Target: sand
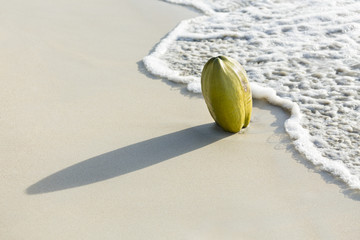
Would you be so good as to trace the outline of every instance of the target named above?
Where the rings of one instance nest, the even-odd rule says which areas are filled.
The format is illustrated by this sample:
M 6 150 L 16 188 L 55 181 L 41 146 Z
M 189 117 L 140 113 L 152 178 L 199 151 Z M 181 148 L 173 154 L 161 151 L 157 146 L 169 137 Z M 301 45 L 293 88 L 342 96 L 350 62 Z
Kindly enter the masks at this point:
M 173 84 L 150 75 L 144 69 L 141 60 L 179 21 L 198 15 L 189 9 L 155 0 L 57 1 L 15 1 L 1 1 L 0 42 L 0 99 L 0 164 L 0 213 L 0 239 L 55 239 L 289 239 L 358 239 L 360 235 L 360 194 L 350 190 L 343 184 L 326 173 L 318 171 L 296 152 L 282 126 L 289 114 L 263 101 L 255 101 L 251 125 L 244 133 L 226 134 L 214 124 L 201 97 L 186 92 L 184 86 Z

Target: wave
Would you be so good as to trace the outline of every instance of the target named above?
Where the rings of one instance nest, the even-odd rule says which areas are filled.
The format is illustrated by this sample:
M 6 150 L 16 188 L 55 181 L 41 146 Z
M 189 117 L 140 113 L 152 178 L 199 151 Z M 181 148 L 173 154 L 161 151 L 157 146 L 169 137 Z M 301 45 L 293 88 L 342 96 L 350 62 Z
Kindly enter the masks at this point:
M 175 82 L 186 83 L 189 91 L 201 94 L 200 76 L 202 68 L 206 61 L 213 56 L 224 55 L 237 59 L 245 68 L 250 80 L 254 98 L 265 99 L 272 104 L 279 106 L 290 112 L 291 116 L 285 123 L 285 128 L 298 151 L 314 164 L 340 178 L 354 189 L 360 189 L 360 130 L 359 126 L 360 114 L 360 38 L 360 2 L 355 0 L 326 2 L 309 0 L 303 1 L 273 1 L 269 0 L 249 1 L 223 0 L 225 1 L 207 0 L 196 1 L 190 0 L 165 0 L 173 3 L 187 5 L 202 11 L 205 15 L 191 19 L 184 20 L 165 37 L 161 40 L 152 53 L 143 59 L 144 65 L 150 73 Z

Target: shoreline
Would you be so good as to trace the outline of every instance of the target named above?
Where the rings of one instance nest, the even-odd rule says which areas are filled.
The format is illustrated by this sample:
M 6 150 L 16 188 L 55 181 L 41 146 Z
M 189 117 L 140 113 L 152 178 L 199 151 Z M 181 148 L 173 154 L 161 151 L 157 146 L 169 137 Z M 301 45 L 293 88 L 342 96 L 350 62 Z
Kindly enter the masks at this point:
M 202 98 L 187 93 L 184 86 L 159 79 L 143 72 L 141 60 L 158 42 L 182 20 L 198 15 L 186 8 L 158 1 L 89 1 L 84 5 L 70 1 L 57 1 L 49 3 L 43 0 L 18 5 L 13 2 L 4 3 L 4 20 L 0 25 L 0 31 L 3 35 L 0 60 L 4 67 L 1 73 L 4 87 L 0 89 L 2 115 L 0 129 L 4 144 L 0 148 L 1 178 L 0 191 L 4 196 L 0 209 L 0 236 L 5 239 L 89 239 L 311 239 L 357 239 L 360 235 L 358 224 L 360 220 L 360 194 L 349 190 L 340 182 L 326 173 L 316 171 L 292 146 L 284 129 L 284 122 L 289 114 L 263 101 L 254 100 L 252 124 L 244 133 L 228 135 L 216 128 Z

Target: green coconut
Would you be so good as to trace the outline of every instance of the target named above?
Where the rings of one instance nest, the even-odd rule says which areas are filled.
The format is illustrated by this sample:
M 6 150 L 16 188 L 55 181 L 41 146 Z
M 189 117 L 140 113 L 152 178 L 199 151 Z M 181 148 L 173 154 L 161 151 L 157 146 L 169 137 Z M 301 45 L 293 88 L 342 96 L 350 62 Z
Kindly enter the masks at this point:
M 209 111 L 216 123 L 226 131 L 235 133 L 248 126 L 250 121 L 252 109 L 252 95 L 249 82 L 244 68 L 235 60 L 231 58 L 223 56 L 218 56 L 210 59 L 204 66 L 201 77 L 201 83 L 202 93 Z

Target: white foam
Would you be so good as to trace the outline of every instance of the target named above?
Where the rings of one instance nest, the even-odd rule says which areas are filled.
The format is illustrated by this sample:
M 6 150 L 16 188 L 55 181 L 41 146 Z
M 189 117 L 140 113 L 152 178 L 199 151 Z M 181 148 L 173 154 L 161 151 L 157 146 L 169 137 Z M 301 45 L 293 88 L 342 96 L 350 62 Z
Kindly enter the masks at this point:
M 356 189 L 360 189 L 360 181 L 358 177 L 351 173 L 351 171 L 340 161 L 332 161 L 322 156 L 311 140 L 312 138 L 308 131 L 301 126 L 301 120 L 302 116 L 298 105 L 290 100 L 284 99 L 276 95 L 276 92 L 270 88 L 262 87 L 255 83 L 252 83 L 251 86 L 253 97 L 259 99 L 265 99 L 272 104 L 279 106 L 287 110 L 291 113 L 291 117 L 285 121 L 285 128 L 290 137 L 294 141 L 294 145 L 298 151 L 304 154 L 306 158 L 315 164 L 321 166 L 323 170 L 325 170 L 344 180 L 350 187 Z
M 309 160 L 323 169 L 341 178 L 352 188 L 360 189 L 360 129 L 358 125 L 360 120 L 360 38 L 360 2 L 355 0 L 323 2 L 310 0 L 298 1 L 282 1 L 260 0 L 256 1 L 226 0 L 221 1 L 209 0 L 165 0 L 178 4 L 189 5 L 202 11 L 207 15 L 183 21 L 161 41 L 150 55 L 144 58 L 144 64 L 151 73 L 175 82 L 186 83 L 188 90 L 197 93 L 201 93 L 200 77 L 202 66 L 211 56 L 226 55 L 237 59 L 248 72 L 254 98 L 264 99 L 289 111 L 292 115 L 285 123 L 285 128 L 293 141 L 296 148 Z
M 151 73 L 160 77 L 169 79 L 169 80 L 181 83 L 187 83 L 194 82 L 195 78 L 191 76 L 180 76 L 180 73 L 178 71 L 170 69 L 165 61 L 160 58 L 161 55 L 165 54 L 169 46 L 181 35 L 184 30 L 184 26 L 188 23 L 188 20 L 185 20 L 179 24 L 171 33 L 158 44 L 153 53 L 145 57 L 143 60 L 145 66 Z

